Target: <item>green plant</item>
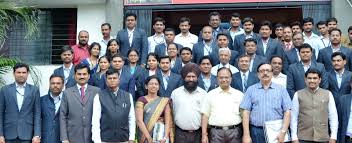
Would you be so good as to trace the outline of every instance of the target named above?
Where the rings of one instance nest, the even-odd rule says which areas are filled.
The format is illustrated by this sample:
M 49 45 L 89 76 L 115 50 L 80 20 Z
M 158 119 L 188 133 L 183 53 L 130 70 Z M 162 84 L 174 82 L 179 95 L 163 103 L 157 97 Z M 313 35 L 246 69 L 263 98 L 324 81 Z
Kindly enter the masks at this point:
M 22 22 L 25 27 L 27 31 L 25 37 L 27 39 L 31 39 L 36 38 L 37 35 L 38 37 L 38 20 L 35 14 L 37 10 L 31 7 L 24 7 L 26 6 L 21 7 L 17 5 L 14 2 L 2 1 L 0 3 L 0 48 L 2 48 L 4 44 L 7 37 L 7 33 L 10 29 L 12 25 L 13 25 L 17 22 Z M 3 86 L 5 84 L 5 80 L 3 78 L 4 75 L 9 72 L 16 63 L 21 61 L 13 58 L 4 57 L 0 52 L 0 86 Z M 30 73 L 33 81 L 35 85 L 39 85 L 40 83 L 40 76 L 38 70 L 34 68 L 36 67 L 30 66 Z

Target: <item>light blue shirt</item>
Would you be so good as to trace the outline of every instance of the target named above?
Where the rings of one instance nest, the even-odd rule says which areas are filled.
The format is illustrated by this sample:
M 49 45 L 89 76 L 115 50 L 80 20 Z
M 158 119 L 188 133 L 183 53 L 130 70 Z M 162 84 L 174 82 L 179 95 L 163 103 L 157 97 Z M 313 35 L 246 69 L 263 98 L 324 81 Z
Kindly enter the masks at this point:
M 286 88 L 274 83 L 271 83 L 268 89 L 264 89 L 261 83 L 261 82 L 258 83 L 253 85 L 248 88 L 245 94 L 245 96 L 240 105 L 240 109 L 241 108 L 245 110 L 250 111 L 250 124 L 255 126 L 262 127 L 263 127 L 265 121 L 270 121 L 274 120 L 283 119 L 284 115 L 284 114 L 287 110 L 291 110 L 292 106 L 292 103 L 287 91 Z
M 201 77 L 204 83 L 205 91 L 208 91 L 210 87 L 211 83 L 211 77 L 208 79 L 206 79 L 203 75 L 202 73 L 201 76 Z
M 61 104 L 62 95 L 62 91 L 58 96 L 55 97 L 51 94 L 53 93 L 50 93 L 50 97 L 53 99 L 55 106 L 55 115 L 57 113 Z
M 336 78 L 337 80 L 338 88 L 342 87 L 341 86 L 342 78 L 342 76 L 344 72 L 343 70 L 341 74 L 335 71 Z
M 22 84 L 24 85 L 19 85 L 16 83 L 15 82 L 16 86 L 16 95 L 17 99 L 18 109 L 20 112 L 23 103 L 25 91 L 26 83 Z

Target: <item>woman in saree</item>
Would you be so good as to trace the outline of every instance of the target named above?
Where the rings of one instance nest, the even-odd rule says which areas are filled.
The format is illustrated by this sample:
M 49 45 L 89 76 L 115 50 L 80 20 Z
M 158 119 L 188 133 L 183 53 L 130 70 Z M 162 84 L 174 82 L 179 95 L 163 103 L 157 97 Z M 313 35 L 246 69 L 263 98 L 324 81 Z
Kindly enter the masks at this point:
M 158 92 L 160 87 L 160 82 L 158 78 L 154 75 L 147 78 L 145 82 L 145 87 L 147 91 L 146 95 L 139 98 L 136 103 L 136 115 L 137 123 L 139 130 L 138 139 L 140 143 L 155 143 L 153 142 L 161 143 L 165 143 L 169 142 L 171 122 L 172 121 L 171 116 L 171 111 L 168 98 L 158 96 Z M 164 127 L 161 132 L 155 131 L 160 128 Z

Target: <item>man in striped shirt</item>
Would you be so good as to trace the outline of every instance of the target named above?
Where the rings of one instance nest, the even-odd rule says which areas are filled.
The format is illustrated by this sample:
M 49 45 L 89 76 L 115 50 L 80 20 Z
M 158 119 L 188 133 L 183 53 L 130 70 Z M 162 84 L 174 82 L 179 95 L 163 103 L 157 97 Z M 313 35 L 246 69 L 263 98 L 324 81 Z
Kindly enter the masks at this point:
M 290 122 L 290 115 L 292 104 L 288 93 L 285 88 L 275 83 L 271 82 L 273 75 L 273 69 L 271 65 L 267 63 L 263 63 L 258 66 L 257 71 L 258 78 L 260 79 L 260 82 L 249 87 L 246 92 L 245 96 L 240 105 L 240 108 L 244 110 L 243 113 L 243 143 L 261 143 L 265 142 L 265 139 L 263 127 L 265 122 L 268 121 L 278 120 L 283 119 L 283 125 L 279 134 L 277 137 L 279 143 L 284 142 L 284 137 L 288 129 Z

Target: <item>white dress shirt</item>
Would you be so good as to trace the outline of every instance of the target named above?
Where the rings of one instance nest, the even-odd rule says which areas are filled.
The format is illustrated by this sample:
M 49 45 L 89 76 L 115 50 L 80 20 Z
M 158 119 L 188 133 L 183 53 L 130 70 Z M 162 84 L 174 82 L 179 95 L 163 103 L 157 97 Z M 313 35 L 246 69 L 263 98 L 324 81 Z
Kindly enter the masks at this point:
M 64 77 L 64 85 L 67 83 L 69 75 L 70 75 L 71 70 L 73 66 L 73 63 L 71 63 L 71 64 L 68 69 L 67 67 L 66 69 L 65 65 L 62 65 L 63 69 Z
M 228 29 L 230 33 L 230 35 L 233 41 L 234 41 L 234 40 L 236 36 L 244 33 L 244 30 L 240 27 L 237 28 L 237 31 L 233 32 L 232 30 L 231 32 L 232 27 Z
M 114 38 L 111 36 L 110 37 L 108 40 L 101 39 L 99 42 L 99 43 L 101 47 L 100 51 L 99 56 L 100 57 L 104 56 L 106 54 L 107 46 L 107 45 L 109 41 L 110 40 Z
M 97 94 L 94 98 L 93 105 L 92 124 L 92 139 L 94 142 L 95 143 L 102 143 L 100 132 L 101 134 L 100 125 L 101 114 L 102 112 L 101 105 L 99 97 L 99 94 Z M 131 94 L 129 94 L 130 98 L 130 102 L 131 106 L 130 107 L 130 111 L 128 116 L 129 130 L 129 140 L 133 141 L 134 139 L 135 141 L 135 131 L 136 123 L 134 106 L 134 102 Z M 114 95 L 117 96 L 119 95 Z
M 185 86 L 181 86 L 173 91 L 171 95 L 172 102 L 173 106 L 173 115 L 175 123 L 178 127 L 184 130 L 198 130 L 201 126 L 201 111 L 200 113 L 201 105 L 203 99 L 207 93 L 206 91 L 199 87 L 197 87 L 197 89 L 191 93 L 188 92 L 184 87 Z
M 272 81 L 272 82 L 280 85 L 286 88 L 287 80 L 287 76 L 285 74 L 281 73 L 275 77 L 274 75 L 271 81 Z
M 348 120 L 348 124 L 346 132 L 347 137 L 348 136 L 352 136 L 352 105 L 350 108 L 350 115 Z
M 341 74 L 336 71 L 335 72 L 336 77 L 338 86 L 339 89 L 341 87 L 342 77 L 342 76 L 344 72 L 344 69 L 341 73 Z
M 50 97 L 53 99 L 55 107 L 55 115 L 57 113 L 61 104 L 61 101 L 63 92 L 62 92 L 57 96 L 53 96 L 51 92 L 50 95 Z
M 217 76 L 218 69 L 222 68 L 223 67 L 229 68 L 231 70 L 232 74 L 234 74 L 240 71 L 235 67 L 231 65 L 228 63 L 225 65 L 224 65 L 220 63 L 220 64 L 213 66 L 211 70 L 211 74 L 215 76 Z
M 18 110 L 20 111 L 22 107 L 24 99 L 26 84 L 25 82 L 23 85 L 20 85 L 15 82 L 16 88 L 16 94 L 17 100 Z
M 212 48 L 211 47 L 212 43 L 211 42 L 208 46 L 204 40 L 203 39 L 204 48 L 203 52 L 204 50 L 204 56 L 206 56 L 210 55 L 211 51 L 212 53 Z
M 158 35 L 154 34 L 153 36 L 148 37 L 148 53 L 154 52 L 155 50 L 155 48 L 157 45 L 165 43 L 165 39 L 164 34 Z
M 312 46 L 312 47 L 315 51 L 315 55 L 317 59 L 318 58 L 319 50 L 325 48 L 324 44 L 318 35 L 317 35 L 312 32 L 311 36 L 309 37 L 308 38 L 304 32 L 303 33 L 304 43 L 306 43 Z
M 181 35 L 183 34 L 181 33 L 179 33 L 179 34 L 175 36 L 174 43 L 176 43 L 182 45 L 184 47 L 188 47 L 192 50 L 193 49 L 193 45 L 197 43 L 198 41 L 198 36 L 195 35 L 189 32 L 188 33 L 186 36 Z
M 130 48 L 132 46 L 133 38 L 134 33 L 133 35 L 135 29 L 134 27 L 132 30 L 131 29 L 130 31 L 127 27 L 128 36 Z
M 330 131 L 330 139 L 337 139 L 338 125 L 338 117 L 336 108 L 334 98 L 331 92 L 329 90 L 329 96 L 328 111 Z M 299 102 L 297 92 L 294 95 L 292 102 L 293 106 L 291 113 L 291 121 L 290 125 L 291 131 L 291 136 L 292 140 L 298 140 L 297 131 L 298 124 L 299 106 Z

